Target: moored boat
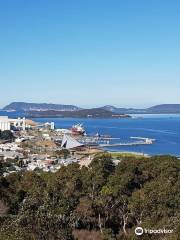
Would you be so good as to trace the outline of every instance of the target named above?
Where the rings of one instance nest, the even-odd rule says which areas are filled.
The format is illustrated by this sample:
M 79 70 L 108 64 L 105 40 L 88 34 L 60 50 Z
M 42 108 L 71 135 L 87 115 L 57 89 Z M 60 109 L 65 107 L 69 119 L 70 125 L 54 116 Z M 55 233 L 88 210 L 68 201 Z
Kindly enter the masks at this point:
M 82 124 L 75 124 L 77 125 L 73 125 L 71 129 L 72 134 L 75 135 L 84 135 L 85 134 L 85 130 Z

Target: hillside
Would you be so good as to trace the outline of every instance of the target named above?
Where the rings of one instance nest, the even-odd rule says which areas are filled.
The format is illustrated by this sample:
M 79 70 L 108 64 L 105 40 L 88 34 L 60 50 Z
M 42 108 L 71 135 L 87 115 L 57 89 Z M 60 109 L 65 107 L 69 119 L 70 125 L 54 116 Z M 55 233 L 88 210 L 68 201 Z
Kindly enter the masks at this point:
M 157 113 L 180 113 L 180 104 L 160 104 L 162 105 L 157 105 L 147 109 L 148 112 Z
M 81 118 L 123 118 L 130 117 L 130 116 L 123 114 L 116 114 L 112 112 L 105 110 L 101 108 L 95 108 L 91 109 L 85 109 L 74 111 L 36 111 L 31 111 L 27 113 L 27 116 L 30 117 L 64 117 Z
M 102 107 L 103 109 L 114 112 L 114 113 L 133 114 L 163 114 L 168 113 L 166 114 L 171 113 L 173 114 L 180 113 L 180 104 L 160 104 L 162 105 L 151 106 L 153 107 L 143 109 L 127 108 L 119 108 L 112 106 L 107 105 L 107 106 Z
M 140 109 L 134 108 L 125 108 L 121 107 L 121 108 L 110 105 L 103 106 L 103 107 L 88 109 L 83 109 L 77 106 L 73 105 L 56 104 L 40 103 L 34 103 L 18 102 L 14 102 L 4 107 L 3 110 L 10 111 L 21 111 L 30 112 L 34 114 L 38 114 L 42 115 L 51 114 L 60 115 L 59 111 L 62 111 L 61 115 L 72 115 L 76 116 L 83 115 L 83 116 L 87 115 L 91 115 L 91 110 L 93 116 L 97 115 L 103 115 L 110 116 L 110 113 L 117 114 L 155 114 L 172 113 L 176 114 L 180 113 L 180 104 L 164 104 L 153 106 L 149 108 Z M 49 111 L 54 111 L 56 112 L 46 113 Z M 68 113 L 73 111 L 78 113 Z M 46 111 L 43 114 L 42 111 Z
M 146 158 L 142 157 L 121 157 L 118 165 L 114 165 L 114 160 L 109 153 L 95 155 L 92 161 L 88 167 L 81 167 L 76 163 L 63 166 L 55 173 L 36 171 L 24 171 L 11 174 L 5 177 L 0 177 L 1 183 L 0 216 L 1 217 L 0 232 L 0 240 L 29 240 L 33 239 L 71 240 L 75 239 L 82 240 L 86 239 L 103 240 L 130 240 L 134 239 L 149 240 L 178 240 L 180 229 L 180 199 L 179 195 L 180 183 L 180 163 L 179 159 L 169 156 L 158 156 Z M 145 234 L 136 238 L 134 232 L 135 228 L 139 226 L 140 221 L 143 228 L 172 230 L 170 234 Z M 0 164 L 0 175 L 2 176 L 7 166 L 13 166 L 11 161 Z
M 4 107 L 3 110 L 8 110 L 13 111 L 11 110 L 18 111 L 46 111 L 50 110 L 59 111 L 73 111 L 81 109 L 76 106 L 72 105 L 55 104 L 41 103 L 35 103 L 17 102 L 12 102 L 12 103 Z

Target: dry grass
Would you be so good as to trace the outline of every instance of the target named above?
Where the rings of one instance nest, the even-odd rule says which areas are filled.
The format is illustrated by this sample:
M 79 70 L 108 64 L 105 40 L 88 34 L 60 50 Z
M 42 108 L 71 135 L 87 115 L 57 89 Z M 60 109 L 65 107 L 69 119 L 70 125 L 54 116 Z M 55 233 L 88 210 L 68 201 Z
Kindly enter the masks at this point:
M 74 238 L 77 240 L 103 240 L 103 238 L 100 232 L 99 231 L 95 231 L 81 230 L 74 230 L 73 233 Z
M 9 209 L 3 202 L 3 201 L 0 200 L 0 216 L 3 215 L 7 214 L 7 213 Z
M 56 146 L 56 145 L 53 141 L 49 140 L 43 140 L 39 142 L 36 144 L 42 147 L 46 147 L 55 148 Z

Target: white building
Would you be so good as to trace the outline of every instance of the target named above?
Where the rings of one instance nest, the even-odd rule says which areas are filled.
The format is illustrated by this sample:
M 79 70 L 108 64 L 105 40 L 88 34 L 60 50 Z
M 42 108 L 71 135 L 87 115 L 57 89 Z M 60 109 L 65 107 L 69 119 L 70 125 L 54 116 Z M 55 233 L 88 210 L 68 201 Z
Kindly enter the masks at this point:
M 10 130 L 10 124 L 9 120 L 7 116 L 0 116 L 0 130 L 2 131 L 6 130 Z
M 54 127 L 54 122 L 49 123 L 45 123 L 38 125 L 39 124 L 29 119 L 25 119 L 25 117 L 21 118 L 13 119 L 7 117 L 9 116 L 0 116 L 0 129 L 1 131 L 17 129 L 22 130 L 38 127 L 48 127 L 52 130 L 54 130 L 55 126 Z
M 25 130 L 26 126 L 26 123 L 25 118 L 20 119 L 22 118 L 12 119 L 8 118 L 8 116 L 0 116 L 0 129 L 1 131 L 10 130 L 14 127 L 20 129 Z

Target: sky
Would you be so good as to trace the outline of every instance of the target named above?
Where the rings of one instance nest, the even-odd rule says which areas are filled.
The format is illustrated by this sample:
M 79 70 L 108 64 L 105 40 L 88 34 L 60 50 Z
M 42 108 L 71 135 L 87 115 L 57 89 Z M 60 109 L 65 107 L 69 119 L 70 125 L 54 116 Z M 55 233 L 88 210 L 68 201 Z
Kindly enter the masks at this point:
M 169 103 L 180 103 L 180 0 L 174 0 L 101 0 L 0 0 L 0 107 L 14 101 L 25 101 L 30 102 L 72 104 L 84 107 L 95 107 L 103 105 L 114 105 L 118 107 L 147 107 L 158 104 Z

